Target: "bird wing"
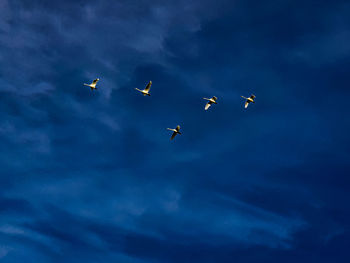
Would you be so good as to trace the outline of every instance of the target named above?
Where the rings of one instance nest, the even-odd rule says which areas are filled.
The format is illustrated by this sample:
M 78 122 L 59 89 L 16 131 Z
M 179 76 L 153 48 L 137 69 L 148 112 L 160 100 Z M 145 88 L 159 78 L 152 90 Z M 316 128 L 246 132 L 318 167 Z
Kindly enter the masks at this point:
M 208 110 L 212 103 L 210 102 L 208 102 L 205 106 L 205 110 Z
M 148 92 L 150 89 L 152 84 L 151 80 L 146 86 L 144 90 L 146 92 Z
M 141 92 L 143 91 L 137 88 L 134 89 L 140 92 Z
M 171 140 L 173 140 L 177 134 L 177 132 L 173 132 L 172 137 L 171 135 Z
M 255 99 L 255 95 L 251 95 L 250 97 L 253 101 Z
M 180 126 L 179 124 L 176 128 L 177 131 L 180 131 Z
M 97 79 L 93 80 L 92 84 L 96 85 L 99 80 L 100 79 Z
M 216 98 L 218 97 L 214 96 L 211 98 L 215 101 L 218 99 Z
M 247 100 L 245 103 L 245 108 L 247 108 L 250 102 Z

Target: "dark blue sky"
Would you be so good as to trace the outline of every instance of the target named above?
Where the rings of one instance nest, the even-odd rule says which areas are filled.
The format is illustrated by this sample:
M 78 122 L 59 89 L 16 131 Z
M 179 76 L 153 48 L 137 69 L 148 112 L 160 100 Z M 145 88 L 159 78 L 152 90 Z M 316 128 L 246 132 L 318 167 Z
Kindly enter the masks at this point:
M 323 262 L 348 263 L 350 238 L 350 162 L 349 135 L 350 1 L 240 0 L 162 1 L 158 0 L 88 1 L 0 0 L 0 261 L 6 263 L 44 263 L 116 262 L 121 263 L 192 262 L 268 263 Z M 149 80 L 153 80 L 152 97 L 143 97 L 133 88 L 143 88 Z M 202 97 L 218 96 L 218 103 L 205 113 Z M 241 95 L 248 96 L 252 93 L 256 95 L 256 102 L 244 111 Z M 181 125 L 183 134 L 172 141 L 166 128 Z M 99 90 L 94 92 L 81 84 L 100 77 Z

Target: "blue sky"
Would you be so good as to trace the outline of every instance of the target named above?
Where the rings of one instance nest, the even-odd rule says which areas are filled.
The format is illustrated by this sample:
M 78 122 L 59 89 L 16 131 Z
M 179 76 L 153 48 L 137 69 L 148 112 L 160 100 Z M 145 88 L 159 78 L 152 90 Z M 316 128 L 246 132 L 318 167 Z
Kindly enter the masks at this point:
M 101 1 L 78 0 L 74 1 L 0 0 L 0 261 L 5 263 L 88 262 L 154 263 L 159 262 L 234 262 L 239 263 L 262 262 L 349 262 L 350 182 L 349 118 L 350 18 L 350 3 L 346 1 L 245 0 L 159 1 L 155 0 Z M 218 96 L 218 103 L 205 113 L 202 97 Z M 144 87 L 150 79 L 153 83 L 150 97 L 143 97 L 134 90 Z M 248 96 L 252 93 L 256 95 L 256 102 L 244 111 L 241 95 Z M 166 128 L 181 125 L 183 134 L 172 141 Z M 96 93 L 81 85 L 97 77 L 101 78 Z

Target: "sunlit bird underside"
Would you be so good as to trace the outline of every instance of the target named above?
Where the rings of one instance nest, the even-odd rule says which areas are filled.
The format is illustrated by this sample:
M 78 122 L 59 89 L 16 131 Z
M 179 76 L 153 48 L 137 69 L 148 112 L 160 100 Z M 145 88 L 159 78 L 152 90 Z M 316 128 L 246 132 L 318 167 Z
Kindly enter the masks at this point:
M 141 90 L 137 88 L 135 88 L 136 90 L 140 92 L 145 96 L 148 95 L 146 96 L 150 96 L 150 93 L 149 93 L 152 83 L 152 81 L 148 81 L 150 82 L 146 85 L 145 89 Z
M 203 99 L 208 101 L 206 105 L 205 106 L 205 110 L 208 110 L 211 105 L 213 104 L 217 104 L 217 97 L 213 96 L 213 97 L 209 99 L 207 98 L 203 98 Z
M 254 98 L 255 100 L 255 95 L 251 95 L 249 98 L 242 96 L 241 97 L 245 99 L 246 99 L 246 101 L 244 107 L 247 108 L 251 102 L 254 103 L 255 103 Z
M 170 139 L 171 140 L 173 140 L 177 134 L 180 134 L 181 135 L 180 129 L 180 125 L 178 125 L 175 129 L 167 128 L 168 130 L 173 131 L 173 133 Z
M 84 85 L 90 87 L 91 90 L 98 89 L 96 87 L 97 83 L 99 80 L 99 78 L 96 78 L 96 80 L 95 78 L 91 84 L 88 84 L 84 83 Z

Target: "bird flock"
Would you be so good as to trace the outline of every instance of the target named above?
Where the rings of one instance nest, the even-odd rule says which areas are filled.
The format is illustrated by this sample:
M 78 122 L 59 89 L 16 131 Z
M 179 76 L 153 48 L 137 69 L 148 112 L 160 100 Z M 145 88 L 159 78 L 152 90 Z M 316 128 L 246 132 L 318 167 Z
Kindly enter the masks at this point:
M 143 95 L 146 96 L 150 96 L 150 90 L 152 85 L 152 81 L 149 81 L 145 88 L 143 90 L 136 88 L 135 89 Z M 217 104 L 217 98 L 218 97 L 214 96 L 211 98 L 202 98 L 207 101 L 208 101 L 205 106 L 204 108 L 206 111 L 210 108 L 212 104 Z M 250 97 L 246 97 L 242 96 L 241 97 L 245 99 L 244 109 L 248 107 L 250 103 L 255 103 L 255 95 L 252 94 Z M 166 129 L 169 130 L 173 132 L 171 136 L 170 140 L 173 140 L 178 134 L 181 135 L 180 129 L 180 125 L 177 125 L 176 129 L 168 128 Z M 88 84 L 84 83 L 84 85 L 90 87 L 91 91 L 96 90 L 96 86 L 98 82 L 101 79 L 97 78 L 93 80 L 91 84 Z

